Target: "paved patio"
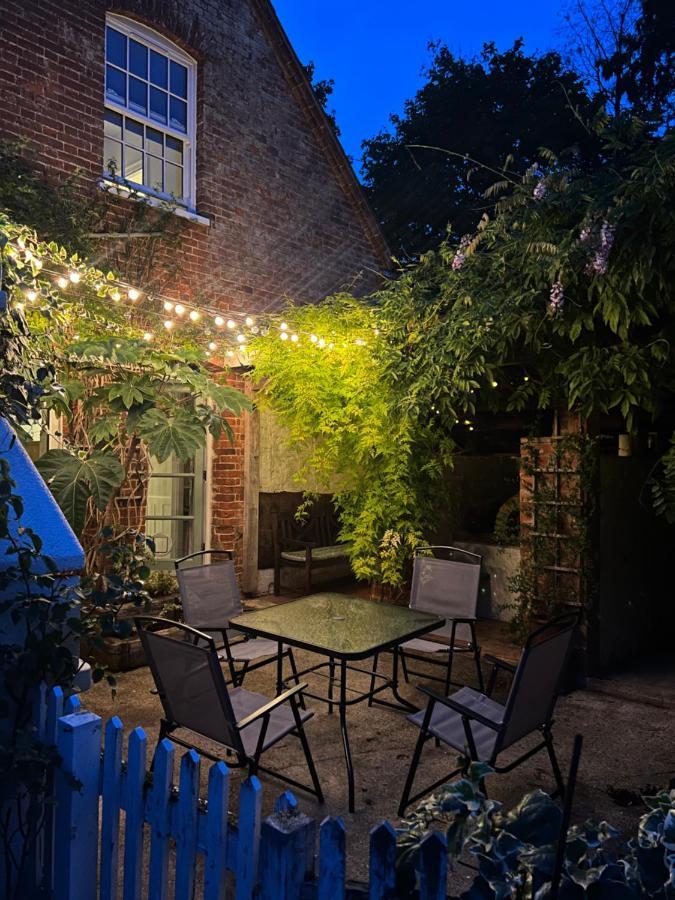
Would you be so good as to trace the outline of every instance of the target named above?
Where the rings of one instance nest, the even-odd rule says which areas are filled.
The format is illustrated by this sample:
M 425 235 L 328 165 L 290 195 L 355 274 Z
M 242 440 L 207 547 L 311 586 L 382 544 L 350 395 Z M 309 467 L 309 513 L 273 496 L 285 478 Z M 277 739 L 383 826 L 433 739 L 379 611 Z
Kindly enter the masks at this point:
M 629 697 L 580 690 L 559 700 L 554 731 L 561 764 L 567 767 L 574 734 L 583 732 L 585 740 L 573 819 L 606 819 L 627 833 L 633 830 L 644 808 L 640 806 L 619 806 L 614 797 L 622 803 L 646 787 L 666 785 L 675 775 L 672 736 L 675 732 L 675 709 L 647 706 Z M 317 711 L 306 729 L 327 801 L 320 807 L 311 797 L 298 794 L 302 810 L 320 820 L 326 815 L 342 815 L 348 830 L 349 877 L 360 882 L 367 880 L 368 834 L 371 827 L 386 817 L 396 824 L 396 809 L 417 733 L 402 714 L 382 707 L 368 707 L 365 703 L 349 708 L 350 735 L 356 773 L 356 813 L 347 815 L 346 783 L 338 717 L 328 715 L 325 705 L 310 700 L 309 705 Z M 86 695 L 85 705 L 105 718 L 118 714 L 127 730 L 140 725 L 146 731 L 150 748 L 156 740 L 161 709 L 158 698 L 149 692 L 153 682 L 147 667 L 119 675 L 117 697 L 113 699 L 107 686 L 97 685 Z M 538 755 L 512 772 L 487 781 L 492 796 L 510 807 L 525 793 L 537 787 L 552 789 L 552 777 L 545 754 Z M 266 764 L 303 781 L 307 777 L 296 740 L 289 739 L 266 754 Z M 519 651 L 509 641 L 508 632 L 500 623 L 480 622 L 479 636 L 485 652 L 513 659 Z M 429 782 L 453 768 L 454 759 L 447 749 L 434 749 L 430 743 L 420 766 L 420 776 Z M 274 665 L 248 675 L 245 686 L 270 696 L 274 695 Z M 284 785 L 263 775 L 264 811 L 269 811 Z M 455 676 L 473 685 L 475 678 L 471 659 L 458 656 L 455 663 Z M 461 869 L 452 878 L 452 891 L 457 891 L 470 880 Z M 422 697 L 413 686 L 403 685 L 402 694 L 417 704 Z M 300 668 L 317 659 L 311 653 L 295 652 Z M 241 774 L 233 772 L 233 809 L 236 813 L 237 787 Z M 498 695 L 505 696 L 507 681 L 498 683 Z

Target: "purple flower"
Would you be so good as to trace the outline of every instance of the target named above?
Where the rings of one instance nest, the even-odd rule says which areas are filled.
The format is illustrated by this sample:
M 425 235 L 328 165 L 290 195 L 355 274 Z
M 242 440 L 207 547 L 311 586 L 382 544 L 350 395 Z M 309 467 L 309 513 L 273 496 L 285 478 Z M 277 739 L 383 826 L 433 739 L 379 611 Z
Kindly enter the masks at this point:
M 591 235 L 591 230 L 589 226 L 586 226 L 581 230 L 579 238 L 580 242 L 584 242 L 588 241 Z
M 536 185 L 533 191 L 533 197 L 536 201 L 540 201 L 544 199 L 548 192 L 546 185 L 542 178 Z
M 562 311 L 564 303 L 564 291 L 562 283 L 557 280 L 552 286 L 550 292 L 549 309 L 552 314 L 555 315 Z
M 453 270 L 460 270 L 466 259 L 466 251 L 471 242 L 471 235 L 464 235 L 460 241 L 459 247 L 455 254 L 451 265 Z

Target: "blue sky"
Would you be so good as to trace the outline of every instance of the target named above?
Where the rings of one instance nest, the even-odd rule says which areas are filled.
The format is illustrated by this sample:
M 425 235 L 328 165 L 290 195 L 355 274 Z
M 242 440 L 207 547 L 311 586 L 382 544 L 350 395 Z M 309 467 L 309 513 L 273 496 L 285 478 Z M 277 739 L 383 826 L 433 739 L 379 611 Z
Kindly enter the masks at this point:
M 341 131 L 343 145 L 358 167 L 361 140 L 374 134 L 387 125 L 389 114 L 401 111 L 405 99 L 411 96 L 423 82 L 420 71 L 429 58 L 427 46 L 431 40 L 442 40 L 453 52 L 470 56 L 478 52 L 485 41 L 493 40 L 501 50 L 523 35 L 529 50 L 546 50 L 561 44 L 562 0 L 391 0 L 273 0 L 276 11 L 302 62 L 315 61 L 317 78 L 334 78 L 335 86 L 332 102 Z

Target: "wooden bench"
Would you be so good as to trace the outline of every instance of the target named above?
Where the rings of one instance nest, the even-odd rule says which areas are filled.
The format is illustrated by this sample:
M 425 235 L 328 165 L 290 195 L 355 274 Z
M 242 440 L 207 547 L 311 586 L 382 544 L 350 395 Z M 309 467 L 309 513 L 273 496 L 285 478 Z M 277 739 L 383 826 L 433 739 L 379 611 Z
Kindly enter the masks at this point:
M 274 594 L 279 595 L 281 591 L 281 571 L 283 567 L 304 568 L 304 588 L 306 593 L 312 593 L 312 572 L 318 568 L 348 562 L 349 544 L 338 542 L 339 525 L 335 516 L 330 514 L 318 513 L 310 517 L 306 523 L 301 523 L 293 516 L 275 516 L 274 539 Z

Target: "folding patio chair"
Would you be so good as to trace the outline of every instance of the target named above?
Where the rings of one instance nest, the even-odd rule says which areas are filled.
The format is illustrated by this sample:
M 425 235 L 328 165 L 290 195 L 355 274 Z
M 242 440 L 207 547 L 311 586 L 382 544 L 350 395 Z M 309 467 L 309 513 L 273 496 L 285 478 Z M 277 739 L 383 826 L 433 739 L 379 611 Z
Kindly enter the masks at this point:
M 164 711 L 158 741 L 169 735 L 173 741 L 183 746 L 196 749 L 206 757 L 217 760 L 221 758 L 186 738 L 176 737 L 175 730 L 185 730 L 222 745 L 237 758 L 237 767 L 247 768 L 250 775 L 265 772 L 313 795 L 322 803 L 323 795 L 304 730 L 304 723 L 313 716 L 313 712 L 300 708 L 299 701 L 306 684 L 300 683 L 271 700 L 264 696 L 238 687 L 230 688 L 224 678 L 214 639 L 210 636 L 186 625 L 148 616 L 141 616 L 134 619 Z M 311 787 L 260 765 L 260 758 L 264 752 L 289 735 L 297 737 L 301 743 L 312 783 Z M 151 630 L 152 625 L 171 626 L 182 633 L 182 638 Z
M 404 677 L 408 683 L 410 674 L 418 675 L 430 680 L 444 683 L 446 695 L 451 687 L 454 653 L 473 653 L 479 687 L 482 692 L 484 686 L 480 660 L 480 648 L 477 643 L 475 627 L 482 559 L 480 555 L 458 548 L 443 546 L 428 546 L 417 549 L 414 561 L 409 608 L 443 615 L 447 623 L 427 639 L 411 639 L 397 649 Z M 409 658 L 446 669 L 442 677 L 409 668 Z M 425 555 L 431 552 L 435 553 L 443 551 L 449 558 Z M 373 672 L 377 671 L 379 657 L 375 655 Z M 447 644 L 434 639 L 434 637 L 448 638 Z M 443 656 L 442 661 L 434 656 Z
M 194 553 L 175 561 L 176 576 L 179 586 L 184 622 L 222 642 L 221 658 L 227 662 L 233 686 L 242 684 L 246 673 L 275 662 L 281 666 L 278 646 L 274 641 L 260 638 L 252 639 L 240 634 L 232 638 L 228 620 L 244 612 L 235 570 L 232 551 L 223 550 L 207 550 Z M 281 650 L 281 657 L 287 656 L 293 675 L 298 674 L 291 648 L 284 645 Z M 183 565 L 193 560 L 207 556 L 215 557 L 220 561 L 187 566 Z
M 408 718 L 420 731 L 399 807 L 399 815 L 403 815 L 407 806 L 464 770 L 474 761 L 486 762 L 498 773 L 508 772 L 542 749 L 547 750 L 557 787 L 556 793 L 563 795 L 565 788 L 553 746 L 552 717 L 578 617 L 576 613 L 563 616 L 530 633 L 517 667 L 492 657 L 485 657 L 493 666 L 486 694 L 465 686 L 448 698 L 423 685 L 417 687 L 430 698 L 426 708 Z M 431 737 L 465 754 L 465 764 L 412 797 L 410 795 L 423 746 Z M 503 768 L 496 765 L 497 758 L 505 750 L 537 730 L 542 732 L 543 740 Z M 507 701 L 503 706 L 491 698 L 499 668 L 512 673 L 513 679 Z

